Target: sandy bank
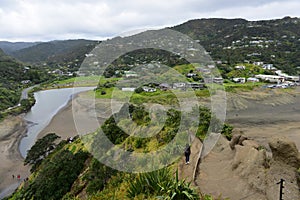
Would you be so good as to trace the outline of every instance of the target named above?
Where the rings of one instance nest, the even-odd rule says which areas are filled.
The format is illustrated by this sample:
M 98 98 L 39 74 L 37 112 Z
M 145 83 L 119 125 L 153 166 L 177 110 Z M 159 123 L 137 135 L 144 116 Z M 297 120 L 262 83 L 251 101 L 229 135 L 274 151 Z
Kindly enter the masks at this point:
M 84 92 L 79 94 L 62 109 L 54 116 L 49 124 L 39 133 L 38 138 L 41 138 L 49 133 L 55 133 L 61 137 L 61 139 L 66 139 L 70 137 L 73 137 L 79 134 L 78 131 L 83 129 L 85 133 L 90 133 L 95 131 L 107 118 L 111 116 L 112 112 L 111 105 L 111 99 L 94 99 L 84 93 Z M 120 106 L 119 104 L 116 104 L 114 111 L 118 111 Z M 77 123 L 80 124 L 80 129 L 75 128 Z M 94 117 L 96 113 L 96 118 Z M 75 119 L 74 116 L 77 115 Z M 97 120 L 97 123 L 94 121 Z M 76 122 L 74 121 L 76 119 Z
M 26 124 L 21 116 L 10 116 L 0 123 L 0 161 L 1 159 L 0 166 L 0 198 L 2 193 L 4 189 L 10 188 L 5 192 L 10 193 L 15 189 L 18 184 L 17 175 L 20 175 L 22 180 L 23 179 L 29 176 L 29 166 L 24 166 L 23 162 L 23 158 L 21 156 L 19 152 L 19 143 L 22 138 L 26 133 Z M 15 178 L 13 179 L 12 175 L 15 175 Z

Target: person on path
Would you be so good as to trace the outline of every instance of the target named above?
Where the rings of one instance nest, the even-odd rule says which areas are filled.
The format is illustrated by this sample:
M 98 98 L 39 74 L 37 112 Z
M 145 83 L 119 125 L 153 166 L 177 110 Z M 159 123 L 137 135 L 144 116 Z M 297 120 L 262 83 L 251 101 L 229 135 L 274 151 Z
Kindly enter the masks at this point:
M 185 153 L 185 160 L 186 164 L 189 164 L 190 156 L 191 152 L 190 145 L 188 144 L 186 144 Z

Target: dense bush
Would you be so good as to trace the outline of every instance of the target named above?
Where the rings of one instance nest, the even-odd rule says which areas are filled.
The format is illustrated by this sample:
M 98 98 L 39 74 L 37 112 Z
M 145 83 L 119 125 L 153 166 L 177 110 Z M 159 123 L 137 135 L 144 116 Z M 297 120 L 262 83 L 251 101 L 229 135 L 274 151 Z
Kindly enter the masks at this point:
M 60 150 L 62 151 L 57 152 L 53 155 L 44 160 L 39 171 L 33 180 L 29 180 L 28 186 L 24 187 L 13 196 L 13 199 L 31 199 L 48 200 L 61 199 L 66 193 L 70 191 L 72 185 L 82 170 L 85 162 L 88 157 L 88 152 L 79 151 L 75 154 L 65 149 Z
M 61 138 L 54 133 L 51 133 L 49 134 L 48 134 L 42 138 L 37 140 L 37 141 L 31 148 L 28 152 L 24 162 L 26 166 L 26 164 L 28 164 L 32 165 L 31 172 L 35 171 L 42 161 L 51 150 L 53 150 L 55 145 L 54 142 L 56 139 Z
M 163 168 L 163 169 L 147 173 L 139 174 L 135 180 L 129 183 L 129 187 L 127 191 L 127 197 L 132 199 L 141 194 L 146 194 L 147 197 L 155 196 L 156 198 L 165 200 L 169 199 L 176 200 L 194 200 L 199 199 L 197 192 L 190 187 L 190 183 L 187 183 L 183 180 L 179 180 L 178 176 L 178 172 L 176 172 L 175 180 L 172 174 L 168 168 Z
M 94 158 L 93 158 L 90 163 L 88 172 L 84 175 L 83 180 L 85 180 L 87 181 L 87 185 L 86 190 L 88 194 L 92 194 L 102 190 L 107 182 L 111 177 L 113 175 L 117 173 L 117 170 L 115 170 L 109 167 L 104 165 Z

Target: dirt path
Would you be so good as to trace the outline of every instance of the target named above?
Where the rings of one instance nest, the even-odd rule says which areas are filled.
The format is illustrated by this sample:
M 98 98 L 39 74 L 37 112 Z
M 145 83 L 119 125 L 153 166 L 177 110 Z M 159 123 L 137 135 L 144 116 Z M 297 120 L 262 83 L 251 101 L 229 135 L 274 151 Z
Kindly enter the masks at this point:
M 191 149 L 190 162 L 187 166 L 185 163 L 185 156 L 182 157 L 180 162 L 178 166 L 178 170 L 179 178 L 181 179 L 185 179 L 186 181 L 194 183 L 193 181 L 194 177 L 193 176 L 196 169 L 197 163 L 200 155 L 200 151 L 202 147 L 202 145 L 201 141 L 197 138 L 196 137 L 193 141 L 192 145 L 191 143 Z
M 230 198 L 230 200 L 251 199 L 259 200 L 261 199 L 265 199 L 264 195 L 260 194 L 249 185 L 248 180 L 239 176 L 233 172 L 232 165 L 234 161 L 234 153 L 230 148 L 229 143 L 224 137 L 220 137 L 218 142 L 209 154 L 203 159 L 201 163 L 198 167 L 198 173 L 196 178 L 196 182 L 201 191 L 205 194 L 210 194 L 215 197 Z

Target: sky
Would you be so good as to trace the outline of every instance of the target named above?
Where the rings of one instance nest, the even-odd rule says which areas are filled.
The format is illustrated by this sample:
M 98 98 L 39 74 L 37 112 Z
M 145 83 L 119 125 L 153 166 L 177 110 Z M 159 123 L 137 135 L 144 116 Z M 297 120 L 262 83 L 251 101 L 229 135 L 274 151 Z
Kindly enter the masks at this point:
M 78 38 L 103 40 L 104 39 L 148 29 L 155 29 L 177 25 L 192 19 L 209 18 L 243 18 L 249 20 L 258 20 L 282 18 L 286 16 L 296 17 L 300 17 L 300 0 L 186 0 L 0 0 L 0 41 L 44 41 L 70 39 L 80 39 Z

